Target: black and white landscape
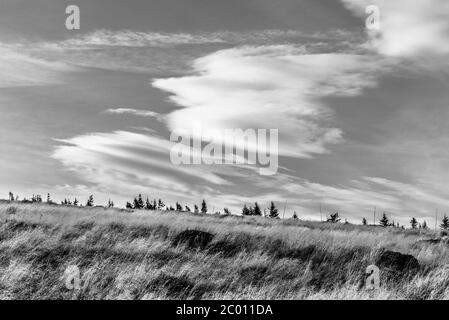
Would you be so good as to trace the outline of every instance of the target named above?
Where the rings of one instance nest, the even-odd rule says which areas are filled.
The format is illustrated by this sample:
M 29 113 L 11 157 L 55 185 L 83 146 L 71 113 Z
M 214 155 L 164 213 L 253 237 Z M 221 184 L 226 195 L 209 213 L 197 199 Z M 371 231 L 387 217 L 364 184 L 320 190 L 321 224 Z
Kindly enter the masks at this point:
M 99 0 L 0 0 L 0 268 L 0 299 L 449 299 L 449 217 L 449 128 L 449 2 L 445 0 L 223 0 L 137 0 L 121 1 Z

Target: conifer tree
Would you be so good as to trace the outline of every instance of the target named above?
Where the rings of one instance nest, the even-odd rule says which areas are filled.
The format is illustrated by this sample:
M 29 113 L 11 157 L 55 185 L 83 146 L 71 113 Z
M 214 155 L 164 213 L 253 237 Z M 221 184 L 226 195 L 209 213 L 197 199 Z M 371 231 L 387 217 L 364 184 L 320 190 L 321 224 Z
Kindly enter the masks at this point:
M 275 207 L 274 202 L 271 202 L 271 204 L 269 208 L 269 217 L 272 218 L 279 218 L 279 216 L 278 209 Z
M 140 193 L 138 196 L 138 209 L 143 209 L 144 207 L 144 202 L 142 198 L 142 196 Z
M 442 220 L 442 222 L 440 226 L 441 229 L 444 230 L 449 230 L 449 219 L 446 214 L 445 214 Z
M 207 213 L 207 209 L 208 211 L 207 207 L 206 202 L 207 201 L 203 200 L 201 206 L 201 213 Z
M 327 220 L 327 222 L 336 223 L 338 223 L 341 219 L 339 217 L 339 213 L 337 212 L 333 213 L 335 214 L 330 214 L 330 216 Z
M 148 197 L 147 196 L 145 204 L 145 208 L 146 210 L 150 210 L 152 209 L 152 205 L 151 202 L 150 202 Z
M 194 208 L 194 213 L 199 213 L 199 208 L 195 203 Z
M 368 224 L 366 218 L 363 218 L 362 220 L 362 224 L 365 226 Z
M 262 216 L 262 213 L 260 208 L 257 202 L 255 202 L 255 205 L 253 209 L 253 215 L 258 216 Z
M 182 208 L 182 207 L 177 201 L 176 203 L 176 211 L 180 211 L 179 212 L 183 211 Z
M 380 225 L 384 227 L 388 227 L 389 225 L 389 220 L 385 212 L 384 212 L 382 217 L 380 221 Z
M 165 205 L 161 199 L 158 200 L 158 204 L 157 208 L 160 210 L 162 210 L 165 206 Z
M 295 210 L 292 217 L 294 220 L 298 220 L 298 216 Z
M 86 203 L 87 208 L 88 207 L 92 207 L 94 204 L 94 200 L 93 195 L 90 195 Z
M 242 214 L 243 216 L 247 216 L 251 215 L 251 213 L 250 208 L 249 210 L 246 204 L 244 204 L 244 206 L 242 210 Z
M 410 222 L 411 226 L 412 229 L 416 229 L 418 224 L 417 220 L 413 217 Z

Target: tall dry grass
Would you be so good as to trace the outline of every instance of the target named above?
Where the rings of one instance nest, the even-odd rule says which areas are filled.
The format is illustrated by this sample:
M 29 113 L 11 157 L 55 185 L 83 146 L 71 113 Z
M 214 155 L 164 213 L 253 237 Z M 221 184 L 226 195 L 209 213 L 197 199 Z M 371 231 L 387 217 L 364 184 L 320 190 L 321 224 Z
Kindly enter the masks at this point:
M 271 220 L 266 218 L 204 215 L 172 212 L 142 211 L 96 208 L 86 208 L 1 202 L 0 207 L 0 298 L 7 299 L 270 299 L 444 299 L 449 297 L 449 270 L 446 266 L 449 257 L 447 245 L 416 242 L 420 239 L 431 237 L 432 234 L 371 227 L 298 221 Z M 375 292 L 366 291 L 362 285 L 366 266 L 373 263 L 375 257 L 381 248 L 412 254 L 419 260 L 422 269 L 412 278 L 405 276 L 390 282 L 381 280 L 381 288 Z M 89 284 L 79 290 L 68 290 L 64 281 L 64 273 L 69 264 L 78 266 L 82 275 L 91 274 Z M 189 241 L 187 230 L 200 230 L 212 234 L 202 242 Z

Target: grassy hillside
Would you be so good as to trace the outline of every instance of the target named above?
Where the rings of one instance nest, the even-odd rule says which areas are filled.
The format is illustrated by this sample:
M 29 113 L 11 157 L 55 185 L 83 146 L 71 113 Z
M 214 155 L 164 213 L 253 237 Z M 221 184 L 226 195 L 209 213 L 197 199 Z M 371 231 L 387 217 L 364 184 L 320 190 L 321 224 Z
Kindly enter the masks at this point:
M 271 220 L 266 218 L 202 215 L 175 212 L 137 211 L 132 212 L 118 209 L 85 208 L 1 202 L 0 210 L 0 298 L 35 299 L 228 299 L 424 299 L 449 299 L 449 269 L 445 267 L 449 260 L 448 246 L 442 243 L 416 242 L 433 235 L 395 229 L 309 222 Z M 391 280 L 381 271 L 381 289 L 371 293 L 360 287 L 365 269 L 383 248 L 413 255 L 421 265 L 418 274 L 412 275 L 404 273 Z M 82 275 L 91 274 L 90 280 L 87 285 L 79 290 L 68 290 L 64 282 L 64 272 L 69 265 L 77 265 Z M 194 239 L 187 230 L 200 230 L 210 233 Z

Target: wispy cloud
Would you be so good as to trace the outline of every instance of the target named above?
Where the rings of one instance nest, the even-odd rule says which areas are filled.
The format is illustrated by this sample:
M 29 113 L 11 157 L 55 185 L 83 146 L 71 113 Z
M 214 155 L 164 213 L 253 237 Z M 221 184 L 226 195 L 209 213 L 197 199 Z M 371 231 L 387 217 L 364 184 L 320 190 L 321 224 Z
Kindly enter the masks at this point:
M 445 55 L 449 54 L 449 2 L 445 0 L 416 0 L 412 1 L 402 0 L 389 1 L 383 0 L 341 0 L 349 9 L 361 17 L 365 15 L 365 8 L 369 5 L 377 5 L 380 9 L 381 21 L 380 19 L 381 27 L 379 32 L 370 32 L 371 40 L 370 44 L 382 54 L 389 56 L 415 58 L 419 56 L 428 59 L 430 55 Z
M 147 117 L 154 118 L 160 122 L 164 121 L 164 116 L 159 113 L 153 111 L 147 110 L 128 108 L 111 108 L 106 110 L 103 112 L 107 114 L 118 115 L 133 115 L 141 117 Z
M 278 128 L 280 132 L 279 152 L 284 155 L 296 157 L 306 157 L 327 152 L 327 145 L 342 142 L 342 130 L 332 127 L 332 111 L 322 102 L 322 98 L 330 96 L 357 96 L 366 88 L 375 87 L 378 73 L 385 67 L 382 61 L 374 57 L 358 55 L 334 53 L 324 54 L 308 54 L 305 48 L 289 45 L 278 46 L 242 47 L 220 51 L 196 60 L 193 65 L 196 74 L 189 76 L 154 80 L 153 86 L 171 93 L 170 100 L 183 108 L 166 115 L 167 123 L 171 130 L 182 130 L 193 134 L 199 126 L 205 135 L 214 136 L 214 132 L 231 128 Z M 238 146 L 244 141 L 236 141 Z
M 8 46 L 0 44 L 0 88 L 24 86 L 35 86 L 57 84 L 63 82 L 64 73 L 78 70 L 76 67 L 70 66 L 62 62 L 53 62 L 33 57 L 26 54 L 22 53 L 13 46 Z
M 216 43 L 237 45 L 248 44 L 260 45 L 278 43 L 289 43 L 307 40 L 309 41 L 313 40 L 317 41 L 330 40 L 335 41 L 352 39 L 361 37 L 358 33 L 345 30 L 330 30 L 326 32 L 305 33 L 298 30 L 258 30 L 242 32 L 223 31 L 209 32 L 181 33 L 153 32 L 141 32 L 130 30 L 119 30 L 117 31 L 102 29 L 70 39 L 55 43 L 42 43 L 41 45 L 48 48 L 63 49 L 72 48 L 84 49 L 93 47 L 97 48 L 102 46 L 125 47 L 162 47 L 193 44 L 211 44 Z

